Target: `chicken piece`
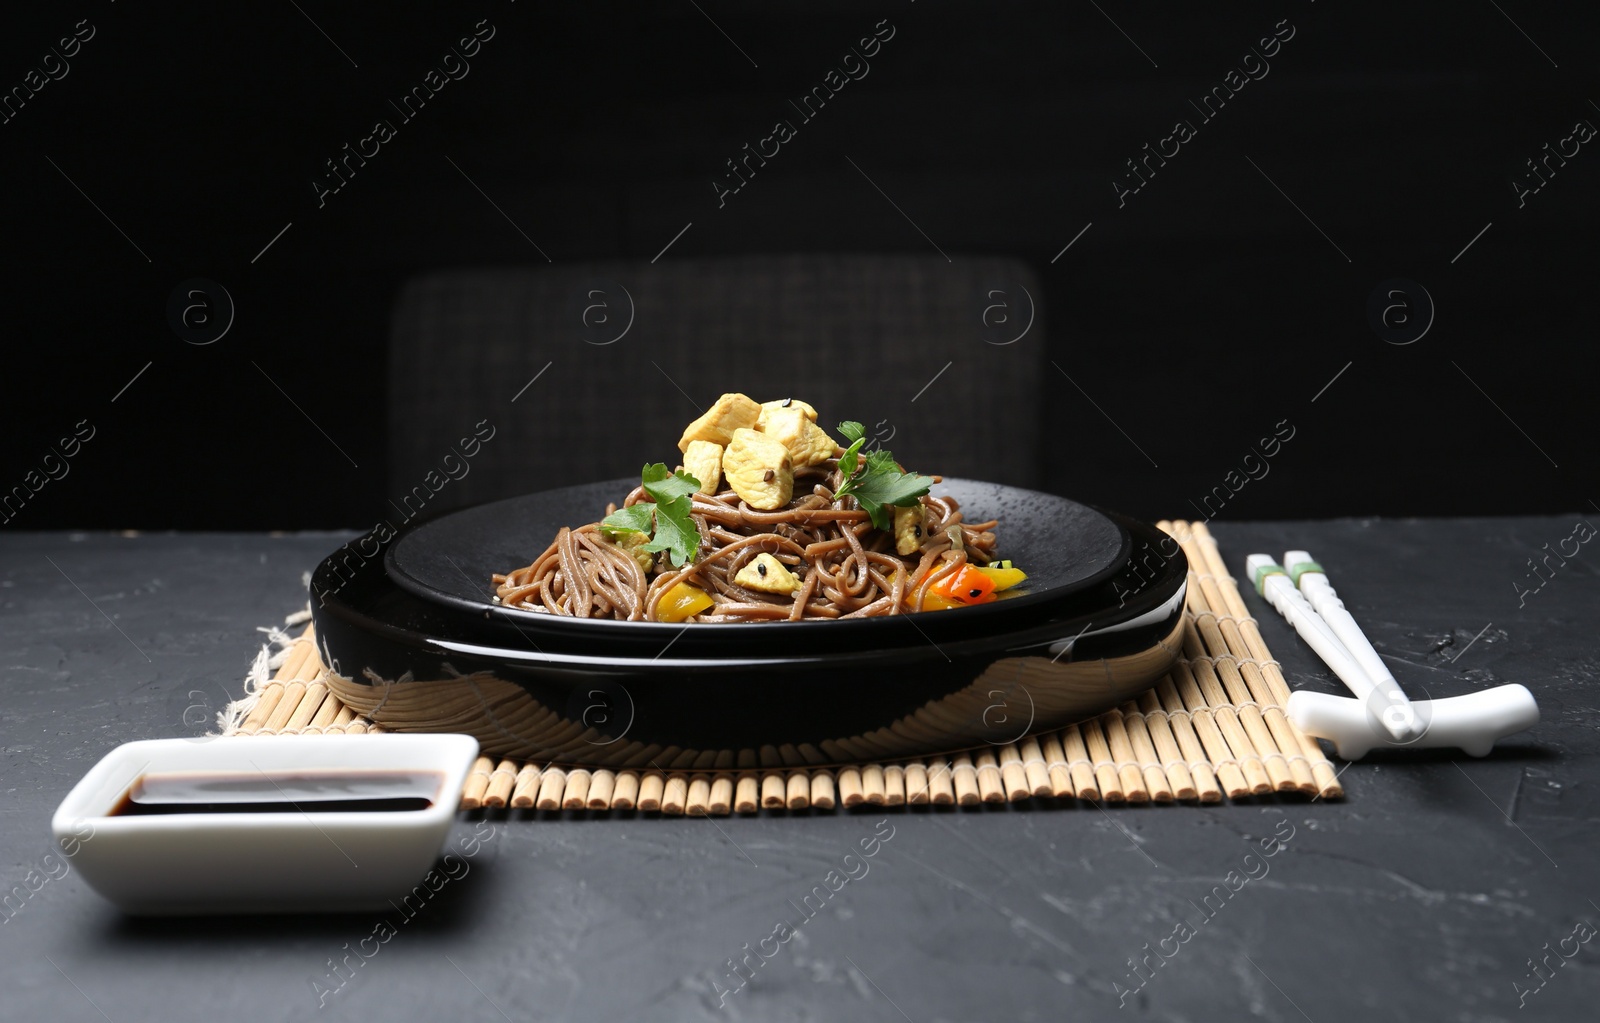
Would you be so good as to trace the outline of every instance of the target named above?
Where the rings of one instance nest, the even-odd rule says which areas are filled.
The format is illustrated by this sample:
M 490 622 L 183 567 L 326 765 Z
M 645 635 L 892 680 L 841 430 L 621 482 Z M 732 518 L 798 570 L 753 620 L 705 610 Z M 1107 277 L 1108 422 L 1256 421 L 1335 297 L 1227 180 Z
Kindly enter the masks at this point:
M 765 430 L 765 420 L 770 412 L 781 409 L 798 408 L 803 411 L 807 418 L 814 422 L 817 420 L 817 413 L 814 407 L 803 401 L 792 398 L 787 398 L 782 400 L 766 402 L 761 404 L 760 421 L 757 428 Z
M 742 428 L 734 431 L 730 442 L 723 455 L 722 469 L 727 483 L 742 500 L 752 508 L 760 510 L 777 510 L 792 499 L 794 482 L 792 461 L 788 448 L 781 442 L 753 429 Z
M 656 554 L 640 549 L 646 544 L 650 542 L 650 536 L 640 532 L 624 532 L 617 535 L 615 542 L 633 557 L 647 577 L 653 571 L 656 561 Z
M 761 406 L 742 393 L 724 393 L 711 408 L 686 428 L 678 444 L 680 452 L 686 452 L 691 441 L 702 440 L 724 446 L 728 444 L 734 431 L 743 428 L 755 428 L 758 424 Z
M 833 456 L 838 445 L 835 440 L 815 424 L 796 403 L 794 407 L 763 410 L 759 428 L 761 432 L 783 443 L 790 452 L 792 463 L 796 468 L 818 464 Z
M 748 589 L 775 594 L 791 594 L 800 588 L 800 581 L 785 565 L 769 553 L 760 553 L 735 574 L 734 582 Z
M 722 473 L 721 465 L 724 449 L 722 445 L 710 441 L 696 440 L 690 442 L 684 453 L 683 466 L 686 472 L 700 482 L 700 494 L 714 495 L 720 490 Z
M 896 552 L 902 556 L 914 554 L 920 549 L 923 540 L 924 506 L 919 502 L 912 507 L 893 507 L 893 520 L 896 548 Z

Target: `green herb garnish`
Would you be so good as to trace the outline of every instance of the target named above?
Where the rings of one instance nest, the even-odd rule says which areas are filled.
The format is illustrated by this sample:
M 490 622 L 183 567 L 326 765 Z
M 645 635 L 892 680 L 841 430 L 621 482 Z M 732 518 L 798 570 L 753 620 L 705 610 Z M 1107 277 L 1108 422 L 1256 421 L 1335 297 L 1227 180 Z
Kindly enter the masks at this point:
M 844 481 L 834 495 L 835 500 L 848 496 L 855 498 L 860 507 L 868 513 L 875 527 L 886 530 L 892 529 L 892 514 L 886 506 L 912 507 L 928 492 L 933 481 L 929 477 L 902 472 L 889 451 L 880 448 L 867 453 L 864 461 L 859 454 L 865 442 L 865 431 L 861 422 L 847 421 L 839 424 L 838 430 L 851 443 L 838 463 Z
M 654 503 L 642 502 L 616 511 L 604 518 L 599 525 L 608 533 L 642 533 L 650 536 L 652 540 L 638 549 L 651 553 L 667 551 L 674 568 L 694 560 L 701 537 L 690 514 L 692 507 L 692 495 L 700 489 L 701 483 L 685 471 L 670 472 L 663 463 L 645 465 L 640 475 L 643 488 Z

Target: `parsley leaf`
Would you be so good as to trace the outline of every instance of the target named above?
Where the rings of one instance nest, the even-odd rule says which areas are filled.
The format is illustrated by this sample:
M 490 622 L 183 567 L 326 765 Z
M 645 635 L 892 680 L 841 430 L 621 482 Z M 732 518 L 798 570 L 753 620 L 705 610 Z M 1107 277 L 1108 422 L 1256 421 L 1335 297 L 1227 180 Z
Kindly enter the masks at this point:
M 840 431 L 850 443 L 844 454 L 839 460 L 839 464 L 846 480 L 847 488 L 849 478 L 854 472 L 858 464 L 859 453 L 865 441 L 865 433 L 862 424 L 852 421 L 846 421 L 838 425 Z
M 892 529 L 892 514 L 883 506 L 898 506 L 909 507 L 918 503 L 920 497 L 927 494 L 932 481 L 929 477 L 897 471 L 891 467 L 874 472 L 869 459 L 868 468 L 851 493 L 869 515 L 877 529 Z
M 658 503 L 669 503 L 680 498 L 687 498 L 700 489 L 700 481 L 681 469 L 675 474 L 669 472 L 663 463 L 655 463 L 644 467 L 640 477 L 644 488 Z
M 884 506 L 914 506 L 929 490 L 933 479 L 918 474 L 902 472 L 890 452 L 884 449 L 876 449 L 867 453 L 864 466 L 860 464 L 860 450 L 866 440 L 862 424 L 852 421 L 839 423 L 839 432 L 853 442 L 838 462 L 844 481 L 835 493 L 835 500 L 848 496 L 854 497 L 861 508 L 867 512 L 876 528 L 887 530 L 893 527 L 892 513 Z
M 603 519 L 600 524 L 603 530 L 613 533 L 631 532 L 648 534 L 652 530 L 654 521 L 653 510 L 650 504 L 642 502 L 631 506 L 619 509 Z
M 653 540 L 639 548 L 647 552 L 668 551 L 673 567 L 679 567 L 693 560 L 698 549 L 701 537 L 689 513 L 690 502 L 685 499 L 680 502 L 658 503 L 656 507 L 656 527 Z
M 652 540 L 639 548 L 650 553 L 667 551 L 674 568 L 694 560 L 701 537 L 690 514 L 692 507 L 692 495 L 700 489 L 700 482 L 685 471 L 670 472 L 662 462 L 644 466 L 641 475 L 642 487 L 654 501 L 638 503 L 610 514 L 599 525 L 612 534 L 629 532 L 650 534 Z
M 839 432 L 851 443 L 844 453 L 838 460 L 838 466 L 844 481 L 833 497 L 837 500 L 851 493 L 853 480 L 859 461 L 859 453 L 865 441 L 864 427 L 860 422 L 846 421 L 839 424 Z
M 900 467 L 889 451 L 882 449 L 876 449 L 867 453 L 866 460 L 868 473 L 881 473 L 886 471 L 901 472 Z

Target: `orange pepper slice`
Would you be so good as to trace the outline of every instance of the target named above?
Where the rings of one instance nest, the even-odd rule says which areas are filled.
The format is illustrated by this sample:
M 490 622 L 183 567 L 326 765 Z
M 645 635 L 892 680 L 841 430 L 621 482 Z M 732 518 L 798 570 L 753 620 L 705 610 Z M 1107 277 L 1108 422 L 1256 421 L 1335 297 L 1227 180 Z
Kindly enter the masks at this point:
M 954 573 L 930 588 L 929 595 L 936 595 L 957 605 L 976 605 L 990 602 L 996 599 L 996 585 L 994 580 L 974 566 L 965 565 Z

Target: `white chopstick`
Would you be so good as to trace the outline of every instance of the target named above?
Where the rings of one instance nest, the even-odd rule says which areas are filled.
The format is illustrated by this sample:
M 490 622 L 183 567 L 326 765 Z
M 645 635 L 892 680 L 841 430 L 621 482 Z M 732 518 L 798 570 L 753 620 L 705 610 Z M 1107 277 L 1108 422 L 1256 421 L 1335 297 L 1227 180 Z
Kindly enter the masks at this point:
M 1270 602 L 1352 693 L 1372 707 L 1374 701 L 1392 707 L 1387 691 L 1364 670 L 1360 662 L 1332 627 L 1312 606 L 1297 588 L 1286 570 L 1267 554 L 1252 554 L 1246 560 L 1246 571 L 1260 594 Z M 1386 731 L 1398 741 L 1404 742 L 1412 737 L 1411 721 L 1394 720 L 1380 710 L 1377 716 Z
M 1387 731 L 1401 742 L 1413 737 L 1417 727 L 1416 713 L 1410 701 L 1360 627 L 1338 597 L 1324 569 L 1305 550 L 1290 550 L 1284 554 L 1284 567 L 1291 581 L 1342 643 L 1371 682 L 1375 691 L 1374 704 L 1384 704 L 1379 716 Z

